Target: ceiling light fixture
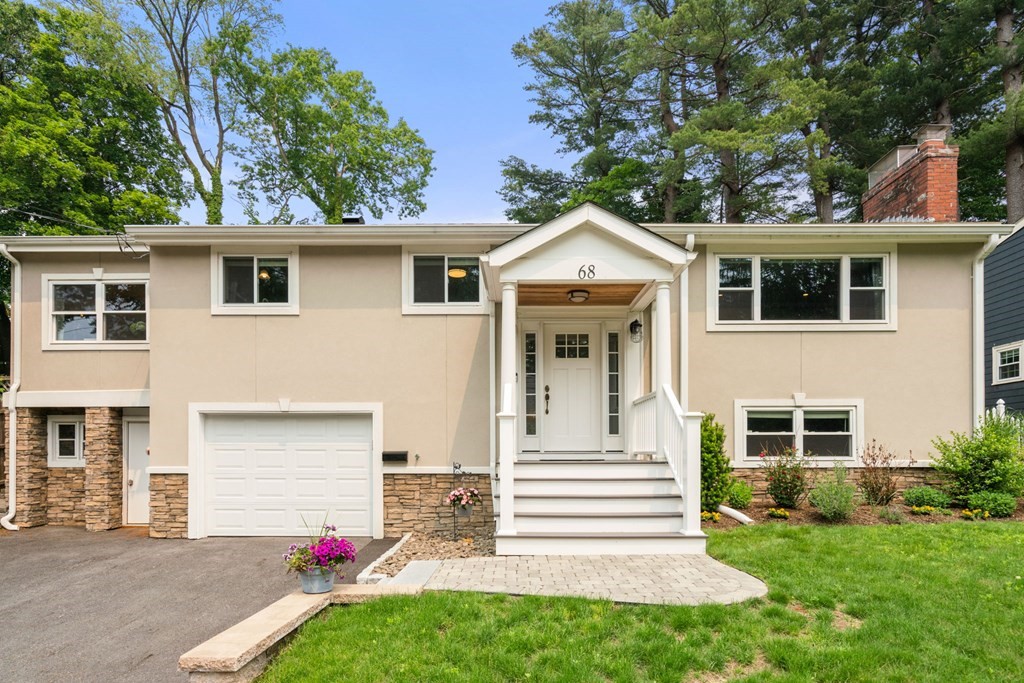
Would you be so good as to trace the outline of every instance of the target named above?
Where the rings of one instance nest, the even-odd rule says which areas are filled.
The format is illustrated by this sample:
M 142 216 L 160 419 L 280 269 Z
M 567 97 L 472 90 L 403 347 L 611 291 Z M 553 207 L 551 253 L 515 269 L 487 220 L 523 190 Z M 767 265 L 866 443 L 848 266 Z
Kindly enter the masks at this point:
M 448 277 L 458 279 L 463 278 L 467 276 L 467 272 L 465 269 L 457 267 L 452 267 L 447 271 Z
M 568 300 L 573 303 L 581 303 L 585 302 L 589 299 L 590 293 L 588 290 L 572 290 L 568 292 Z
M 271 279 L 271 276 L 267 268 L 261 268 L 258 274 L 258 278 L 263 281 L 267 281 Z

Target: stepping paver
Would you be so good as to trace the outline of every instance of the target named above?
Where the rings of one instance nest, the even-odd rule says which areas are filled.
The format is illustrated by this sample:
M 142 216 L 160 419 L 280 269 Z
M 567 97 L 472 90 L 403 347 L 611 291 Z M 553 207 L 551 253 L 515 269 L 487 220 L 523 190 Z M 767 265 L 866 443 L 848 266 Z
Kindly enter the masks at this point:
M 428 590 L 456 590 L 523 595 L 594 597 L 625 603 L 692 605 L 708 603 L 728 604 L 765 596 L 768 587 L 759 579 L 704 555 L 651 556 L 510 556 L 444 560 L 436 563 L 414 562 L 391 581 L 395 582 L 413 565 L 437 564 L 421 585 Z M 428 567 L 416 567 L 417 579 L 427 572 Z

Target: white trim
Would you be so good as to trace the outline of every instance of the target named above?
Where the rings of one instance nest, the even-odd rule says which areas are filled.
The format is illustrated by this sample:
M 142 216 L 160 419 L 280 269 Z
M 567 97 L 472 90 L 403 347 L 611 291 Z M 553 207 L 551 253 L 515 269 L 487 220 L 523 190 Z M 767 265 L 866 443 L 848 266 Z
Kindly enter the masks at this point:
M 47 466 L 51 468 L 65 467 L 70 468 L 80 468 L 85 466 L 84 442 L 85 422 L 84 414 L 76 415 L 47 415 Z M 74 459 L 64 459 L 58 458 L 57 434 L 56 427 L 60 424 L 74 424 L 76 428 L 76 453 Z
M 992 381 L 992 385 L 1001 385 L 1024 381 L 1024 341 L 1016 341 L 1014 342 L 992 347 L 991 351 L 992 359 L 992 369 L 991 373 Z M 1017 377 L 1002 379 L 998 378 L 999 370 L 1001 366 L 999 357 L 1002 352 L 1016 350 L 1019 352 L 1017 364 L 1019 373 Z
M 42 273 L 41 278 L 41 331 L 42 349 L 46 351 L 76 351 L 99 350 L 109 351 L 120 350 L 145 351 L 149 349 L 149 328 L 151 317 L 149 273 L 106 273 L 103 268 L 95 268 L 92 273 Z M 108 312 L 103 310 L 103 291 L 98 285 L 119 283 L 134 284 L 145 284 L 146 340 L 134 341 L 105 341 L 101 338 L 103 331 L 103 315 Z M 52 288 L 53 284 L 68 284 L 95 285 L 97 290 L 96 307 L 95 314 L 97 318 L 97 340 L 56 340 L 56 332 L 55 315 L 60 312 L 52 310 Z
M 390 474 L 441 475 L 445 474 L 452 475 L 452 467 L 434 466 L 414 466 L 404 467 L 400 465 L 388 464 L 383 466 L 383 474 Z M 461 470 L 465 474 L 484 475 L 490 474 L 489 466 L 463 466 Z
M 204 509 L 205 422 L 205 416 L 212 414 L 254 414 L 261 413 L 277 415 L 290 414 L 370 414 L 372 423 L 371 468 L 372 491 L 371 500 L 372 530 L 373 538 L 384 538 L 383 454 L 383 403 L 377 402 L 355 403 L 289 403 L 286 411 L 282 407 L 283 401 L 268 403 L 252 402 L 188 403 L 188 537 L 192 539 L 204 537 L 205 520 Z
M 151 466 L 146 468 L 148 474 L 152 475 L 156 474 L 169 475 L 181 474 L 186 475 L 190 475 L 189 467 L 186 465 L 179 466 L 161 465 Z
M 73 391 L 24 391 L 18 392 L 17 401 L 19 407 L 78 408 L 93 407 L 150 407 L 150 391 L 142 390 Z M 4 406 L 9 407 L 6 393 L 4 399 Z
M 299 247 L 292 245 L 287 248 L 277 248 L 262 246 L 250 246 L 228 249 L 211 248 L 211 315 L 298 315 L 300 311 L 300 282 Z M 288 262 L 288 302 L 284 304 L 223 304 L 223 285 L 224 281 L 222 264 L 225 257 L 269 257 L 286 258 Z
M 792 249 L 782 252 L 767 251 L 760 249 L 748 251 L 719 251 L 709 248 L 706 271 L 706 332 L 835 331 L 849 332 L 864 331 L 894 331 L 898 330 L 897 245 L 888 245 L 882 248 L 868 250 L 846 249 L 841 252 L 828 252 L 814 247 Z M 840 259 L 840 319 L 817 321 L 760 321 L 760 262 L 761 258 Z M 849 275 L 851 258 L 883 258 L 885 302 L 886 318 L 879 321 L 853 321 L 849 319 Z M 753 321 L 722 321 L 718 320 L 719 260 L 725 258 L 751 258 L 753 309 Z
M 772 409 L 802 411 L 806 409 L 821 410 L 851 411 L 851 437 L 852 456 L 843 458 L 816 456 L 812 459 L 816 463 L 848 462 L 856 466 L 860 464 L 860 456 L 865 446 L 864 411 L 864 399 L 807 399 L 804 394 L 795 394 L 789 399 L 738 399 L 734 400 L 733 445 L 734 454 L 732 466 L 738 469 L 759 467 L 759 457 L 746 453 L 746 412 L 751 409 L 756 410 Z M 794 434 L 799 447 L 801 427 L 797 422 L 794 414 Z
M 438 248 L 414 248 L 402 247 L 402 315 L 487 315 L 491 308 L 484 279 L 484 263 L 480 258 L 486 247 L 473 248 L 462 245 L 438 245 Z M 465 303 L 414 303 L 414 275 L 413 260 L 415 256 L 429 256 L 454 257 L 474 256 L 479 259 L 479 300 L 477 304 Z

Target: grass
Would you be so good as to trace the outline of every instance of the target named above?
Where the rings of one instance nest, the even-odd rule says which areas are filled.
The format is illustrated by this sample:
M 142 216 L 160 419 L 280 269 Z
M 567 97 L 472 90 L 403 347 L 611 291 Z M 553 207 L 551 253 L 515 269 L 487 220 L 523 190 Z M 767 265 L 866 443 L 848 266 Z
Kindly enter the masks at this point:
M 709 549 L 713 556 L 764 579 L 771 590 L 767 599 L 737 605 L 688 607 L 624 606 L 581 599 L 493 596 L 465 593 L 429 593 L 419 597 L 397 597 L 329 611 L 308 623 L 263 677 L 262 682 L 335 681 L 466 681 L 609 681 L 880 682 L 1024 681 L 1024 531 L 1019 523 L 963 523 L 942 525 L 799 527 L 771 524 L 712 533 Z

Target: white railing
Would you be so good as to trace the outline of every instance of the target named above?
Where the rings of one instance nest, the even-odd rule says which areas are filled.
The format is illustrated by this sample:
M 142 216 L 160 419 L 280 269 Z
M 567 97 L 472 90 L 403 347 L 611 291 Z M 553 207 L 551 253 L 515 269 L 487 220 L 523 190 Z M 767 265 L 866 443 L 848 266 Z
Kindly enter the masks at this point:
M 516 419 L 515 388 L 514 384 L 508 383 L 503 386 L 501 406 L 498 415 L 498 455 L 500 506 L 498 525 L 498 533 L 514 534 L 514 466 L 516 458 L 516 445 L 515 441 Z
M 652 392 L 635 400 L 632 405 L 631 417 L 630 450 L 633 454 L 652 455 L 657 454 L 657 392 Z
M 700 533 L 700 426 L 702 413 L 688 413 L 684 415 L 671 387 L 665 384 L 657 394 L 658 416 L 658 426 L 661 430 L 658 440 L 662 452 L 672 471 L 683 498 L 683 532 L 688 533 Z

